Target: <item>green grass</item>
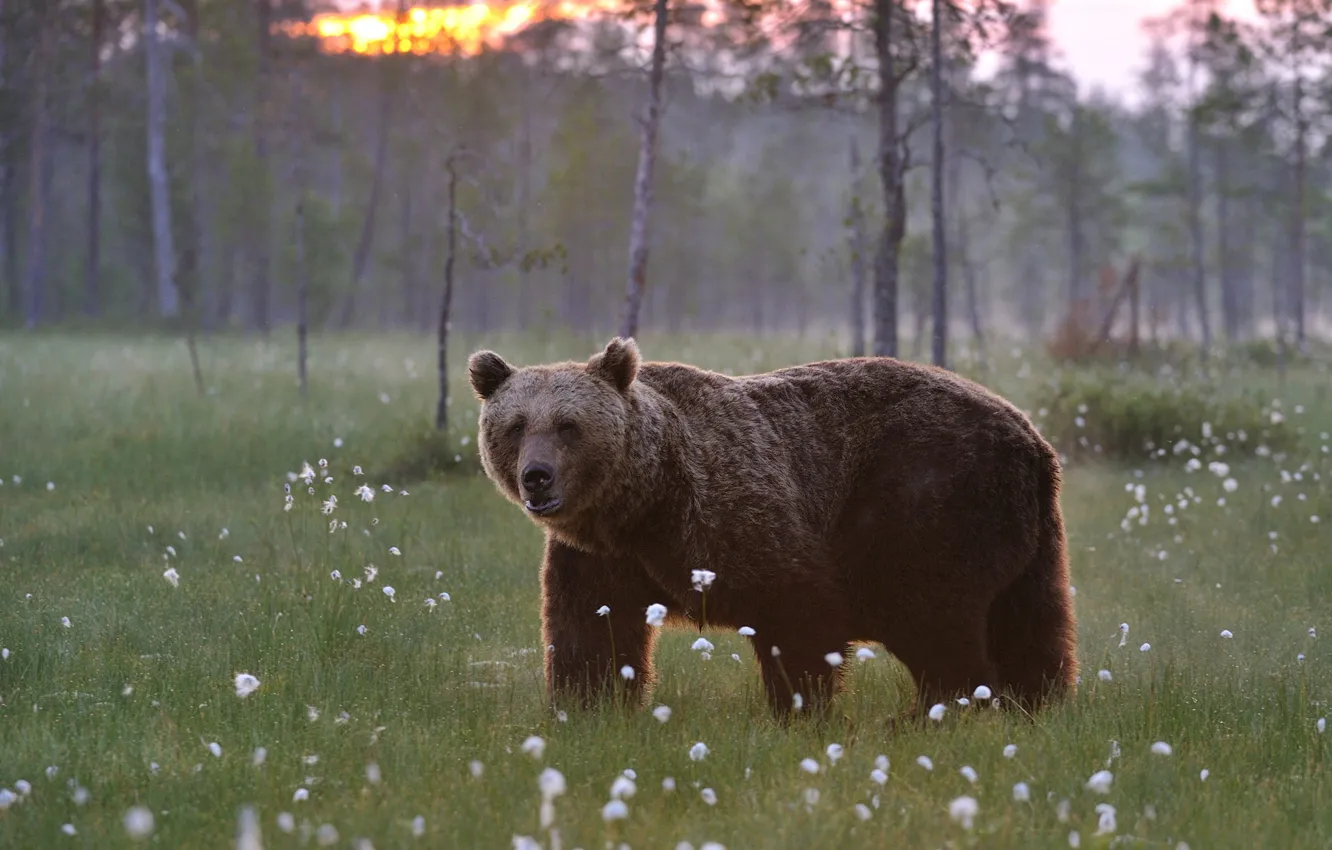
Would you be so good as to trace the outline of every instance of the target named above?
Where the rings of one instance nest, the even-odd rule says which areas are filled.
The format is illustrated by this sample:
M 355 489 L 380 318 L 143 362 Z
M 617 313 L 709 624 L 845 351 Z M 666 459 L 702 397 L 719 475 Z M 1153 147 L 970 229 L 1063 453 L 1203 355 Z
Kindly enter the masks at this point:
M 135 804 L 153 811 L 157 847 L 228 847 L 242 806 L 256 807 L 266 847 L 316 846 L 315 829 L 332 824 L 339 846 L 508 847 L 516 834 L 553 842 L 539 823 L 538 775 L 545 766 L 562 771 L 569 790 L 554 803 L 561 847 L 667 847 L 716 841 L 728 847 L 1065 847 L 1076 830 L 1084 847 L 1108 846 L 1112 836 L 1096 837 L 1099 802 L 1115 806 L 1117 834 L 1152 847 L 1326 847 L 1332 843 L 1330 736 L 1315 729 L 1332 696 L 1332 491 L 1326 370 L 1301 363 L 1279 394 L 1301 437 L 1289 456 L 1232 461 L 1233 493 L 1207 468 L 1188 473 L 1181 458 L 1142 461 L 1138 469 L 1078 465 L 1068 471 L 1064 499 L 1077 593 L 1084 681 L 1076 698 L 1028 723 L 1003 712 L 950 709 L 942 723 L 894 730 L 891 720 L 912 698 L 905 672 L 885 654 L 854 667 L 832 722 L 782 728 L 768 719 L 754 663 L 741 636 L 714 632 L 712 661 L 689 650 L 694 634 L 668 631 L 658 658 L 662 677 L 654 702 L 674 709 L 664 725 L 647 712 L 571 714 L 564 723 L 543 711 L 537 585 L 540 533 L 481 476 L 475 456 L 475 405 L 462 378 L 468 339 L 456 346 L 451 472 L 424 480 L 385 480 L 419 449 L 435 405 L 432 347 L 424 337 L 315 339 L 310 399 L 297 395 L 291 345 L 220 338 L 202 345 L 209 395 L 195 394 L 183 346 L 167 339 L 0 335 L 0 648 L 0 788 L 30 781 L 31 795 L 0 812 L 2 847 L 129 846 L 121 817 Z M 819 341 L 647 338 L 644 354 L 746 372 L 837 353 Z M 1001 352 L 983 377 L 1020 404 L 1033 397 L 1049 365 Z M 589 356 L 601 340 L 554 339 L 540 345 L 511 336 L 483 342 L 518 362 Z M 628 768 L 638 776 L 627 819 L 608 825 L 600 817 L 613 780 Z M 334 483 L 294 486 L 293 510 L 283 512 L 286 475 L 323 458 Z M 949 819 L 949 802 L 967 794 L 980 803 L 972 831 Z M 1277 394 L 1272 372 L 1253 369 L 1226 377 Z M 1110 757 L 1118 745 L 1109 794 L 1083 787 Z M 255 674 L 263 685 L 244 701 L 232 689 L 236 672 Z M 1126 519 L 1138 483 L 1150 508 L 1146 525 Z M 892 763 L 882 788 L 869 778 L 880 753 Z M 539 760 L 521 749 L 532 734 L 547 742 Z M 378 489 L 370 504 L 353 495 L 363 480 Z M 1016 782 L 1030 785 L 1031 802 L 1013 802 Z M 1187 491 L 1196 497 L 1185 510 L 1164 511 Z M 292 835 L 278 829 L 279 812 L 295 815 Z M 331 518 L 319 510 L 329 492 L 339 497 Z M 701 762 L 688 755 L 698 740 L 710 749 Z M 1154 741 L 1170 742 L 1172 756 L 1151 754 Z M 834 764 L 825 753 L 833 742 L 845 748 Z

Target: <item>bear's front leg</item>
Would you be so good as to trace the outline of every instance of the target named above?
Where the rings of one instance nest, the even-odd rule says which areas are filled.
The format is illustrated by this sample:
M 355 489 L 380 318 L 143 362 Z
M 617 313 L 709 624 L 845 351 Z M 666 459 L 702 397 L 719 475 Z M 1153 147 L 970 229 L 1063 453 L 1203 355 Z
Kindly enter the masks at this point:
M 543 630 L 547 695 L 555 707 L 568 702 L 584 709 L 609 696 L 617 696 L 617 704 L 638 706 L 646 699 L 655 680 L 652 658 L 656 630 L 646 623 L 646 608 L 653 603 L 651 588 L 633 565 L 617 565 L 613 560 L 574 549 L 548 537 L 542 573 Z

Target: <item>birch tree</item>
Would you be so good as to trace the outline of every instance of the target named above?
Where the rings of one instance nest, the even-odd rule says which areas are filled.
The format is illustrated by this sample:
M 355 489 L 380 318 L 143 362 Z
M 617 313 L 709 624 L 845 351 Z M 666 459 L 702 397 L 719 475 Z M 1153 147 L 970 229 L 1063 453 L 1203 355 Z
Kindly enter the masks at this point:
M 159 36 L 159 0 L 144 0 L 143 28 L 147 83 L 147 172 L 150 191 L 156 292 L 159 315 L 167 319 L 179 314 L 179 301 L 175 281 L 175 249 L 172 232 L 171 202 L 166 157 L 167 70 L 164 59 L 164 49 Z
M 634 183 L 634 196 L 630 227 L 628 280 L 619 330 L 620 337 L 629 338 L 637 335 L 649 255 L 650 217 L 653 200 L 653 174 L 656 161 L 666 49 L 666 34 L 669 11 L 669 0 L 653 0 L 653 40 L 649 72 L 647 101 L 644 113 L 640 119 L 640 143 Z

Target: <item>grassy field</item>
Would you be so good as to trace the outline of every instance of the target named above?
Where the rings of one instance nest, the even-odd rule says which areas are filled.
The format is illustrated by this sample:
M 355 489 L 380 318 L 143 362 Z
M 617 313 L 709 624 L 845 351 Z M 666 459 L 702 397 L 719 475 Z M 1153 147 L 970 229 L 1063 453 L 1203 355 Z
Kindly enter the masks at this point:
M 433 348 L 423 337 L 315 339 L 310 398 L 298 396 L 292 346 L 223 339 L 202 344 L 207 396 L 196 394 L 181 343 L 161 339 L 0 335 L 0 756 L 0 847 L 115 847 L 135 844 L 125 814 L 144 806 L 154 823 L 142 842 L 164 847 L 230 847 L 242 808 L 252 806 L 266 847 L 509 847 L 526 835 L 548 848 L 670 848 L 716 842 L 727 848 L 1149 846 L 1307 848 L 1332 846 L 1332 775 L 1323 717 L 1332 714 L 1332 461 L 1326 372 L 1302 366 L 1280 390 L 1282 410 L 1303 432 L 1296 452 L 1231 464 L 1230 471 L 1186 470 L 1180 461 L 1069 469 L 1065 493 L 1084 671 L 1077 698 L 1029 723 L 1003 712 L 951 707 L 941 722 L 893 731 L 890 721 L 912 698 L 905 672 L 885 654 L 857 664 L 832 722 L 780 728 L 768 719 L 754 662 L 739 634 L 708 633 L 717 649 L 709 661 L 689 649 L 696 634 L 667 633 L 654 703 L 673 709 L 664 724 L 650 713 L 552 716 L 543 711 L 537 598 L 540 533 L 481 476 L 475 452 L 475 405 L 462 378 L 467 339 L 457 345 L 449 474 L 420 481 L 402 472 L 433 418 Z M 647 338 L 644 355 L 749 372 L 833 353 L 816 342 Z M 984 372 L 986 383 L 1023 404 L 1049 367 L 1006 350 Z M 563 339 L 537 346 L 511 337 L 484 341 L 517 362 L 588 356 L 604 341 Z M 549 828 L 542 828 L 540 774 L 552 767 L 566 779 Z M 624 820 L 602 819 L 614 783 L 631 770 L 635 787 Z M 317 471 L 312 496 L 298 480 L 287 512 L 283 489 L 306 461 Z M 1228 377 L 1279 394 L 1271 370 Z M 259 689 L 240 699 L 236 674 L 257 676 Z M 1088 780 L 1104 769 L 1114 774 L 1108 789 Z M 962 818 L 962 796 L 976 801 L 974 820 Z

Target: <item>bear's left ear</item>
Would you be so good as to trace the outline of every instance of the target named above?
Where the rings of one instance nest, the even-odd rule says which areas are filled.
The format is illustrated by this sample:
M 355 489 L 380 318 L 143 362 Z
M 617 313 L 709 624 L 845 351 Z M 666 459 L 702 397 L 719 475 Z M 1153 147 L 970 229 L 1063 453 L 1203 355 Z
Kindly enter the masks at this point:
M 497 353 L 487 350 L 475 352 L 469 359 L 469 377 L 471 385 L 478 399 L 486 402 L 514 372 L 514 368 Z
M 602 352 L 589 359 L 587 367 L 588 372 L 607 381 L 621 393 L 625 392 L 634 381 L 640 364 L 640 352 L 633 338 L 624 338 L 616 337 L 610 341 Z

